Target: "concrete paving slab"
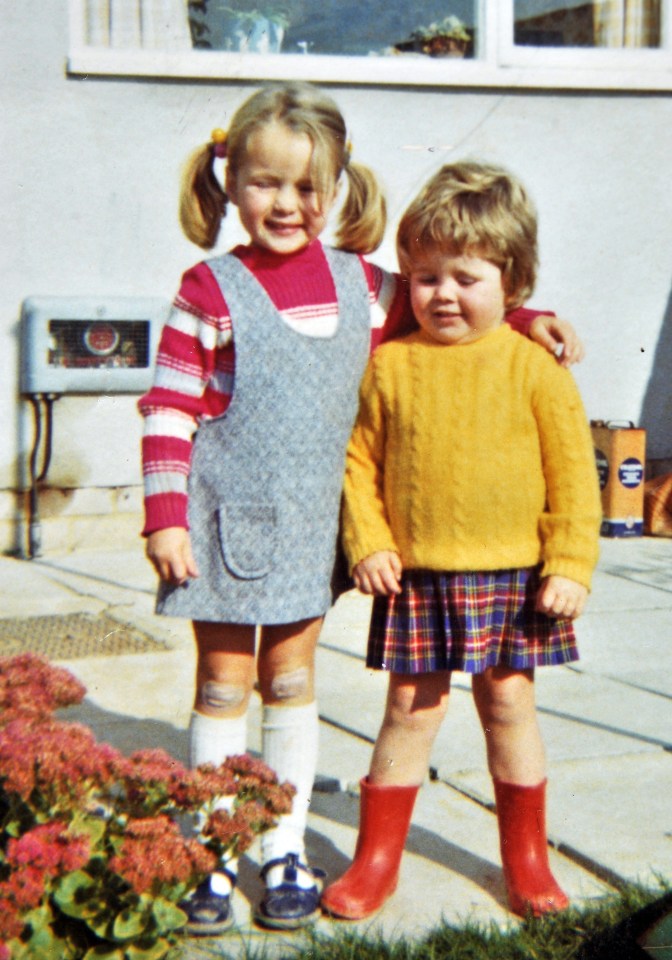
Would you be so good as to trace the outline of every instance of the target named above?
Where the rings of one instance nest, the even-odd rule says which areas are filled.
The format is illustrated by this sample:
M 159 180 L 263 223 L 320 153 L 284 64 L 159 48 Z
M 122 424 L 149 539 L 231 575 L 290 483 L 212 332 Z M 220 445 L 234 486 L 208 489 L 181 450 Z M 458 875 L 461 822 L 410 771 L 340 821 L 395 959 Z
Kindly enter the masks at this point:
M 341 790 L 356 789 L 360 779 L 368 773 L 373 748 L 371 743 L 358 737 L 349 735 L 322 718 L 320 730 L 317 785 L 323 782 L 325 790 L 329 784 L 331 789 L 335 789 L 337 785 Z
M 644 572 L 633 572 L 631 578 L 598 569 L 593 578 L 592 587 L 584 616 L 600 615 L 621 610 L 644 610 L 660 608 L 669 608 L 672 596 L 669 592 L 649 583 Z M 579 622 L 579 627 L 583 622 L 583 618 Z
M 658 877 L 672 880 L 672 812 L 670 806 L 672 791 L 672 754 L 661 750 L 655 753 L 635 754 L 562 762 L 549 765 L 548 827 L 555 844 L 593 865 L 593 869 L 623 880 L 655 884 Z M 490 778 L 480 772 L 472 771 L 451 777 L 451 784 L 489 805 L 495 802 Z
M 341 596 L 327 615 L 320 638 L 320 646 L 347 654 L 354 660 L 365 662 L 369 622 L 372 600 L 354 590 Z
M 193 646 L 193 635 L 189 621 L 156 616 L 154 612 L 155 602 L 156 578 L 141 550 L 98 553 L 93 551 L 30 561 L 17 561 L 0 557 L 0 573 L 3 585 L 0 617 L 25 617 L 79 613 L 99 614 L 103 611 L 120 622 L 130 625 L 172 648 Z
M 85 596 L 96 597 L 111 606 L 138 603 L 153 612 L 156 589 L 156 577 L 144 557 L 134 551 L 124 551 L 119 555 L 91 551 L 87 553 L 69 554 L 62 557 L 42 558 L 26 562 L 27 566 L 42 574 L 56 584 L 60 584 Z
M 560 746 L 554 753 L 553 759 L 557 760 L 586 755 L 599 731 L 614 734 L 614 740 L 604 745 L 611 751 L 628 752 L 640 748 L 672 747 L 672 699 L 656 696 L 613 679 L 582 673 L 564 668 L 551 668 L 537 671 L 536 688 L 538 710 L 543 726 L 549 729 L 553 726 L 550 721 L 556 719 L 566 719 L 575 733 L 567 737 L 565 753 Z
M 368 670 L 360 660 L 353 660 L 339 652 L 335 652 L 319 645 L 316 658 L 316 673 L 317 695 L 321 712 L 332 721 L 374 740 L 384 711 L 388 677 L 383 672 Z
M 123 587 L 133 590 L 145 590 L 152 594 L 155 592 L 157 577 L 144 552 L 144 542 L 139 537 L 137 546 L 123 550 L 91 549 L 39 558 L 30 562 L 47 569 L 80 574 L 104 584 Z
M 123 623 L 127 623 L 163 644 L 169 649 L 185 651 L 187 655 L 192 655 L 194 648 L 194 638 L 191 623 L 183 619 L 158 616 L 154 614 L 154 600 L 145 604 L 148 598 L 142 598 L 140 602 L 136 602 L 130 605 L 120 605 L 111 607 L 106 611 L 109 616 Z
M 430 784 L 420 793 L 404 866 L 406 894 L 397 894 L 376 918 L 355 926 L 365 931 L 418 937 L 431 928 L 443 914 L 451 923 L 466 919 L 515 923 L 506 909 L 498 859 L 495 819 L 490 813 L 440 785 Z M 142 746 L 159 746 L 186 763 L 189 702 L 183 703 L 179 712 L 156 696 L 157 688 L 175 690 L 176 680 L 189 667 L 181 653 L 115 657 L 115 684 L 109 685 L 109 658 L 90 658 L 65 664 L 90 688 L 85 705 L 66 712 L 69 718 L 87 722 L 98 736 L 127 752 Z M 323 723 L 319 782 L 311 805 L 308 840 L 310 861 L 323 866 L 334 879 L 347 867 L 356 840 L 359 799 L 350 793 L 324 793 L 321 781 L 346 780 L 351 769 L 364 774 L 370 755 L 370 745 Z M 239 955 L 268 936 L 252 926 L 251 911 L 262 891 L 258 879 L 258 850 L 253 849 L 244 861 L 236 904 Z M 592 877 L 558 856 L 558 873 L 574 897 L 596 896 L 602 889 Z M 258 702 L 254 705 L 249 728 L 258 730 L 259 711 Z M 295 935 L 271 948 L 281 952 L 289 942 L 298 942 Z M 317 926 L 322 931 L 334 930 L 326 919 Z M 426 890 L 437 891 L 438 898 L 428 898 Z M 227 937 L 226 949 L 232 948 Z
M 662 752 L 602 758 L 598 762 L 584 761 L 555 765 L 551 773 L 557 785 L 552 788 L 552 800 L 562 817 L 561 836 L 566 844 L 623 877 L 653 884 L 658 876 L 672 881 L 672 809 L 669 802 L 672 792 L 672 753 Z
M 86 686 L 88 702 L 111 716 L 119 716 L 121 720 L 130 718 L 155 720 L 186 728 L 193 703 L 194 661 L 182 651 L 166 651 L 158 653 L 146 653 L 138 655 L 118 655 L 114 657 L 94 657 L 58 662 L 67 667 Z
M 36 616 L 61 615 L 83 612 L 96 614 L 105 609 L 106 603 L 92 596 L 81 596 L 78 591 L 62 586 L 52 580 L 48 573 L 25 562 L 0 557 L 0 581 L 1 587 L 0 618 L 20 618 Z
M 580 647 L 581 659 L 578 664 L 582 669 L 612 677 L 620 677 L 625 681 L 652 684 L 654 688 L 668 694 L 672 693 L 669 682 L 672 677 L 672 649 L 670 642 L 672 635 L 672 610 L 661 608 L 645 610 L 626 610 L 609 613 L 585 614 L 581 621 Z
M 580 663 L 570 667 L 572 671 L 591 677 L 600 677 L 617 682 L 621 686 L 630 687 L 668 700 L 672 699 L 672 671 L 665 662 L 662 669 L 654 664 L 648 665 L 637 665 L 626 675 L 618 675 L 610 673 L 607 668 L 603 669 Z
M 629 750 L 646 752 L 659 750 L 659 743 L 651 744 L 645 740 L 625 739 L 622 734 L 605 723 L 583 721 L 580 717 L 562 716 L 555 710 L 546 711 L 542 708 L 538 713 L 540 726 L 549 763 L 569 758 L 578 759 L 599 756 L 618 756 L 623 753 L 625 741 Z M 464 770 L 475 769 L 486 770 L 486 761 L 484 741 L 478 718 L 468 697 L 459 702 L 454 696 L 448 714 L 436 739 L 431 756 L 431 766 L 442 776 L 450 777 L 454 773 Z
M 643 537 L 617 539 L 602 538 L 600 542 L 600 556 L 599 569 L 601 573 L 611 575 L 629 582 L 656 587 L 660 591 L 672 596 L 672 538 Z

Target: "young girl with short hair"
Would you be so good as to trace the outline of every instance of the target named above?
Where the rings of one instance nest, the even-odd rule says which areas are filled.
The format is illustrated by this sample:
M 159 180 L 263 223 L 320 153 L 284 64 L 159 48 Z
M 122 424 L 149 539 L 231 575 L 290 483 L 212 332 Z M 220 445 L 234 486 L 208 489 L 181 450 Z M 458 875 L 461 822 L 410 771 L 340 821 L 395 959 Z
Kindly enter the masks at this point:
M 304 832 L 317 759 L 318 715 L 314 689 L 314 652 L 322 620 L 332 601 L 331 579 L 336 547 L 345 451 L 356 413 L 358 387 L 370 350 L 383 338 L 410 327 L 407 284 L 362 259 L 379 245 L 385 227 L 385 204 L 372 172 L 352 160 L 345 123 L 334 101 L 309 84 L 290 84 L 258 90 L 235 112 L 228 132 L 214 130 L 211 142 L 195 154 L 186 171 L 180 210 L 186 236 L 207 249 L 213 246 L 230 202 L 236 207 L 250 242 L 187 270 L 160 341 L 154 386 L 139 404 L 146 421 L 143 443 L 147 552 L 161 578 L 158 612 L 192 619 L 197 647 L 196 694 L 190 727 L 191 763 L 217 762 L 246 751 L 248 703 L 257 678 L 262 704 L 262 759 L 297 788 L 292 812 L 261 838 L 265 895 L 254 916 L 267 927 L 296 928 L 319 916 L 320 879 L 306 862 Z M 237 869 L 233 858 L 198 889 L 186 906 L 191 933 L 218 934 L 232 923 L 230 896 Z M 519 310 L 510 321 L 553 346 L 558 336 L 565 341 L 567 363 L 578 357 L 581 348 L 568 324 Z M 340 189 L 346 191 L 333 250 L 319 240 Z M 215 174 L 218 157 L 227 160 L 224 191 Z
M 536 214 L 518 180 L 497 167 L 467 162 L 444 166 L 421 192 L 400 221 L 397 246 L 401 270 L 410 279 L 410 298 L 419 330 L 380 348 L 370 362 L 362 384 L 360 410 L 348 452 L 345 483 L 344 544 L 358 589 L 374 596 L 366 665 L 390 672 L 387 706 L 368 775 L 361 785 L 361 819 L 354 864 L 323 895 L 323 908 L 339 917 L 359 919 L 379 908 L 394 890 L 416 794 L 428 768 L 431 747 L 447 709 L 452 671 L 470 672 L 475 703 L 485 735 L 489 769 L 493 778 L 505 880 L 512 911 L 537 915 L 563 909 L 569 902 L 549 871 L 545 825 L 545 761 L 533 696 L 536 666 L 567 663 L 578 658 L 572 622 L 583 609 L 597 555 L 601 511 L 591 437 L 581 400 L 570 373 L 534 343 L 513 334 L 504 322 L 506 311 L 519 305 L 533 290 L 536 272 Z

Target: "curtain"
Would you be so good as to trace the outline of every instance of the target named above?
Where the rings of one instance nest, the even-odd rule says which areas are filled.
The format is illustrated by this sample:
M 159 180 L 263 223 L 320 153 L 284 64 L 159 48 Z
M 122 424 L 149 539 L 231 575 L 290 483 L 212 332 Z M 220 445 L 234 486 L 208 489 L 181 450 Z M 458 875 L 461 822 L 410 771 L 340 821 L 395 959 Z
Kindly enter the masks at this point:
M 126 49 L 149 48 L 169 51 L 192 48 L 187 13 L 187 0 L 87 0 L 86 11 L 87 15 L 86 34 L 89 45 Z
M 595 0 L 593 5 L 594 38 L 596 47 L 629 47 L 633 48 L 656 47 L 660 46 L 660 0 Z

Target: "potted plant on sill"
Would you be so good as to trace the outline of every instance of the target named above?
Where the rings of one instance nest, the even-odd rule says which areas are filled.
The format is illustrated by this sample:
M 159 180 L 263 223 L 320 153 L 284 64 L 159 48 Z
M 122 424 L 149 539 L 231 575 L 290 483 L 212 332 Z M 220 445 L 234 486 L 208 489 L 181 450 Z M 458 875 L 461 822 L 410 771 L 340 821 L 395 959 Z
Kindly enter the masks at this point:
M 200 49 L 225 50 L 235 52 L 280 53 L 285 31 L 292 21 L 297 7 L 295 0 L 270 0 L 264 3 L 256 0 L 188 0 L 188 14 L 193 46 Z
M 413 52 L 420 53 L 434 57 L 465 57 L 470 49 L 473 39 L 472 35 L 463 22 L 454 15 L 448 15 L 440 21 L 435 22 L 426 27 L 420 26 L 411 32 L 409 39 L 395 45 L 395 49 L 400 52 Z

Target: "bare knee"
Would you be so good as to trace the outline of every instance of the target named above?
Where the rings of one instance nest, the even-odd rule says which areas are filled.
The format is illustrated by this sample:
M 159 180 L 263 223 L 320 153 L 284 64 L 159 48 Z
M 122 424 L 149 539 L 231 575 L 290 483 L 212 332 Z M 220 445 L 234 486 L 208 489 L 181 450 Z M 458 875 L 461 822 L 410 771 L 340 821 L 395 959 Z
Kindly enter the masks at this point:
M 486 673 L 473 678 L 473 690 L 476 703 L 482 723 L 488 727 L 496 726 L 504 727 L 527 721 L 531 715 L 535 715 L 535 703 L 533 674 L 529 671 L 498 673 L 487 671 Z
M 279 626 L 266 627 L 262 629 L 257 663 L 259 688 L 264 705 L 303 706 L 315 699 L 314 682 L 314 663 L 315 649 L 323 618 L 318 618 Z
M 203 682 L 197 692 L 197 707 L 209 715 L 223 717 L 240 715 L 247 707 L 249 696 L 249 692 L 244 684 L 208 679 Z
M 449 699 L 447 691 L 433 697 L 426 697 L 413 686 L 404 686 L 391 690 L 386 709 L 385 724 L 405 731 L 416 739 L 433 739 L 441 724 L 447 712 Z
M 265 677 L 260 676 L 260 686 L 263 701 L 268 704 L 287 705 L 301 705 L 311 702 L 314 698 L 313 671 L 306 665 L 288 669 L 280 670 Z

